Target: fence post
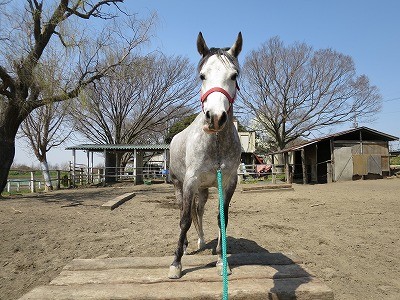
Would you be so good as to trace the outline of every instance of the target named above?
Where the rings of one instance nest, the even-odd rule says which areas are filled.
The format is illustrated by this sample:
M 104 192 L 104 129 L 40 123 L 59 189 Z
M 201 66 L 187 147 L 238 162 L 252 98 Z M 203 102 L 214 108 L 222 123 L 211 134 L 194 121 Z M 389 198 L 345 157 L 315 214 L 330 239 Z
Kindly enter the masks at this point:
M 35 185 L 34 172 L 34 171 L 29 172 L 31 173 L 30 187 L 31 193 L 35 193 L 36 189 Z
M 83 180 L 84 172 L 83 168 L 80 168 L 80 173 L 79 171 L 80 176 L 79 174 L 80 180 L 80 185 L 83 185 Z
M 60 187 L 61 176 L 61 172 L 60 170 L 56 170 L 57 174 L 57 180 L 56 189 L 58 189 L 59 191 Z
M 10 193 L 11 189 L 11 183 L 9 180 L 7 183 L 7 192 Z

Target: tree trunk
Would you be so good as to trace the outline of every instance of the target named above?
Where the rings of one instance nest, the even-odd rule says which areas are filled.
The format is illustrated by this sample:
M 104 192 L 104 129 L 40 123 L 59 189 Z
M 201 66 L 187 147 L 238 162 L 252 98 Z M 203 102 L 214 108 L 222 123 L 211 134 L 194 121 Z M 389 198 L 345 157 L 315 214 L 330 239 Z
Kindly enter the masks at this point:
M 41 165 L 43 176 L 45 183 L 45 191 L 53 190 L 53 188 L 51 180 L 50 172 L 48 166 L 47 160 L 45 157 L 44 160 L 40 162 L 41 164 Z
M 8 176 L 9 171 L 14 159 L 15 151 L 15 144 L 14 140 L 8 140 L 8 141 L 2 136 L 0 136 L 0 154 L 1 152 L 0 159 L 0 196 L 6 186 L 7 182 Z M 2 129 L 1 127 L 0 130 Z
M 9 171 L 13 162 L 15 154 L 15 142 L 16 136 L 19 126 L 22 123 L 21 118 L 23 117 L 19 111 L 18 107 L 13 105 L 0 103 L 0 196 L 7 184 L 7 180 Z

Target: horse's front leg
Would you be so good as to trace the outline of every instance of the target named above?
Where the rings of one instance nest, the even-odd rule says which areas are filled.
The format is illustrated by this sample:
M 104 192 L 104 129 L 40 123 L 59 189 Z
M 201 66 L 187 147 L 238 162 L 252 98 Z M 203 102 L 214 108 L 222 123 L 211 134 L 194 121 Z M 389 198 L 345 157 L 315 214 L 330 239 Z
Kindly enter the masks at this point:
M 228 219 L 229 206 L 231 199 L 236 188 L 237 180 L 237 176 L 233 176 L 233 178 L 226 188 L 225 187 L 224 198 L 224 205 L 223 210 L 224 208 L 225 230 L 226 230 L 228 223 Z M 218 256 L 218 259 L 216 264 L 218 275 L 219 273 L 222 277 L 223 270 L 222 251 L 222 245 L 221 240 L 222 236 L 221 232 L 220 213 L 219 211 L 218 216 L 218 224 L 219 228 L 218 243 L 216 248 L 216 252 Z M 231 270 L 227 264 L 227 273 L 230 274 L 232 273 Z
M 177 248 L 175 252 L 174 260 L 171 265 L 169 271 L 168 277 L 171 279 L 177 279 L 181 277 L 182 273 L 182 268 L 181 259 L 184 253 L 185 248 L 187 247 L 187 233 L 192 223 L 191 208 L 194 195 L 193 189 L 188 187 L 184 183 L 183 194 L 183 199 L 181 208 L 180 229 L 180 233 Z

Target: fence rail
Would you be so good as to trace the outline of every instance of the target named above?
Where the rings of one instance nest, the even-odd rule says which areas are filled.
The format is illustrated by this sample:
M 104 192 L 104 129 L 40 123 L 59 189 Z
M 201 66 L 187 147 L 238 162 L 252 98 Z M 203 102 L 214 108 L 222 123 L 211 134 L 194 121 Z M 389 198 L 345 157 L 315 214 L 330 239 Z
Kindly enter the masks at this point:
M 82 164 L 70 165 L 69 170 L 50 170 L 52 186 L 56 189 L 65 188 L 95 184 L 104 184 L 108 181 L 135 181 L 139 176 L 143 181 L 150 180 L 168 180 L 168 170 L 163 169 L 162 165 L 156 162 L 141 168 L 134 168 L 130 166 L 120 167 L 102 167 L 100 168 L 88 167 Z M 44 189 L 45 183 L 43 178 L 42 171 L 34 170 L 30 171 L 14 170 L 9 171 L 21 174 L 14 174 L 8 178 L 6 189 L 7 193 L 16 192 L 35 192 Z M 264 177 L 269 179 L 274 183 L 280 178 L 284 178 L 285 174 L 284 165 L 247 165 L 241 164 L 238 169 L 238 175 L 241 181 L 249 177 L 256 178 Z
M 7 180 L 6 190 L 8 193 L 25 191 L 36 192 L 37 190 L 41 190 L 45 188 L 45 184 L 42 173 L 41 171 L 34 170 L 30 171 L 14 170 L 10 170 L 10 173 L 20 173 L 16 175 L 8 176 L 12 177 Z M 60 189 L 62 187 L 68 187 L 68 182 L 65 181 L 66 177 L 65 176 L 69 171 L 56 170 L 52 170 L 51 173 L 53 175 L 50 179 L 53 185 L 56 189 Z M 39 171 L 40 175 L 37 174 Z M 64 176 L 61 175 L 64 174 Z

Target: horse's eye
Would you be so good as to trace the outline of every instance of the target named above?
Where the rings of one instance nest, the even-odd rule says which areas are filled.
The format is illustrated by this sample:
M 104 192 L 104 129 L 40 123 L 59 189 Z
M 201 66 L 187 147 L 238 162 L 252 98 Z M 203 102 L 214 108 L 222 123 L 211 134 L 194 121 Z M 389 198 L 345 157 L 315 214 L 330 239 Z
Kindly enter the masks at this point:
M 235 74 L 231 75 L 231 80 L 236 81 L 238 74 L 237 73 L 233 73 Z
M 205 75 L 204 74 L 200 74 L 200 78 L 201 80 L 205 80 Z

